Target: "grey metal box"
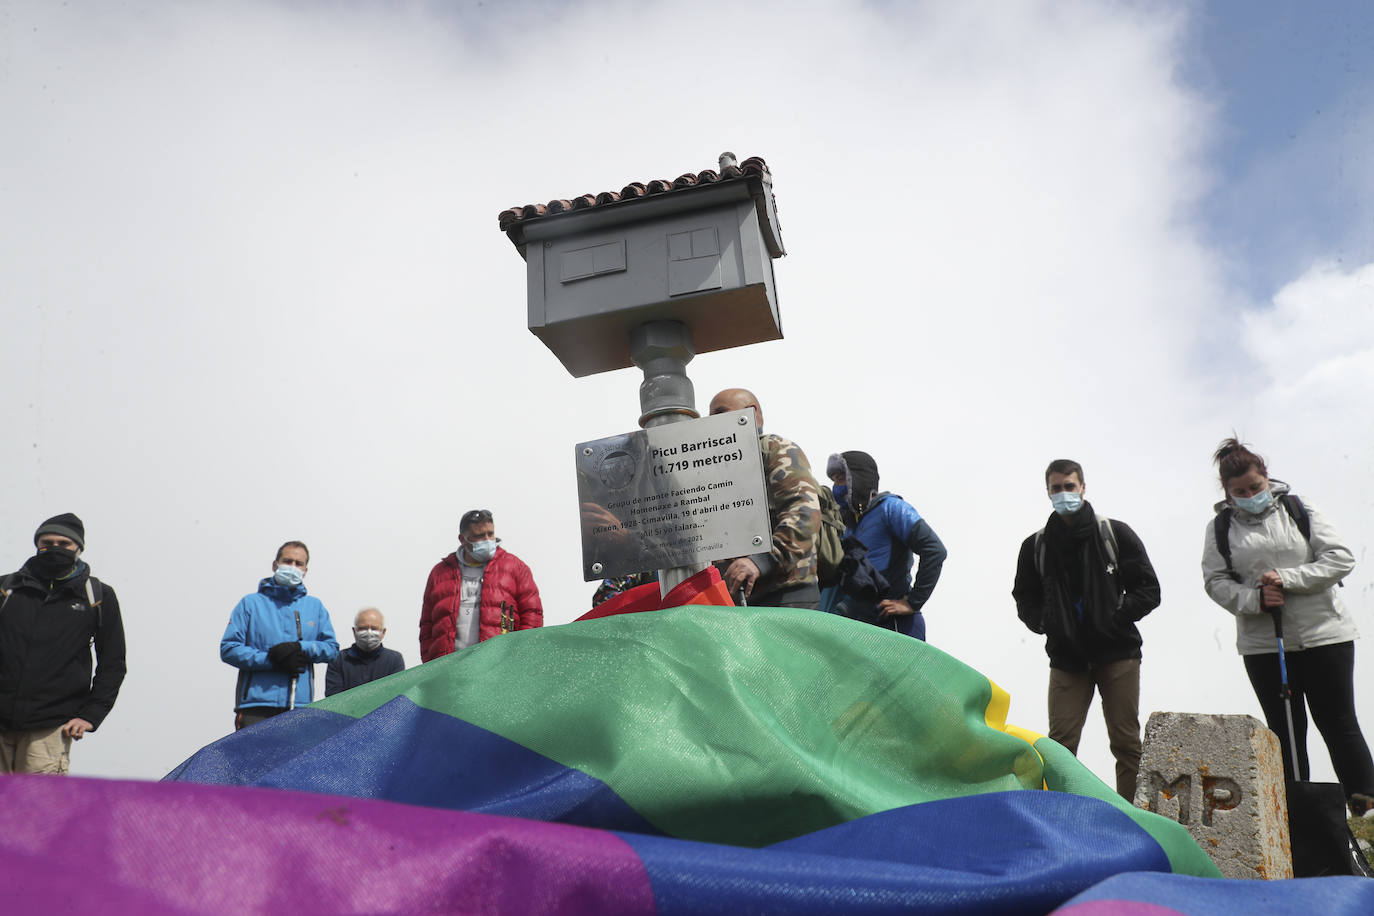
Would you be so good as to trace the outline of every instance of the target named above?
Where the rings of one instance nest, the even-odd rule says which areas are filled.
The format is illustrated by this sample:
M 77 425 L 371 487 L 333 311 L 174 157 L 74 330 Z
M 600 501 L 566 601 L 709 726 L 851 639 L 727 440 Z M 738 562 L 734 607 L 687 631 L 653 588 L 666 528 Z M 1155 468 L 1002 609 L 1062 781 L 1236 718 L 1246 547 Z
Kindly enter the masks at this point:
M 572 375 L 578 377 L 631 366 L 629 330 L 652 320 L 679 320 L 689 325 L 696 351 L 703 353 L 782 337 L 771 259 L 783 253 L 777 230 L 770 182 L 752 176 L 523 221 L 513 238 L 527 259 L 529 329 L 552 350 Z

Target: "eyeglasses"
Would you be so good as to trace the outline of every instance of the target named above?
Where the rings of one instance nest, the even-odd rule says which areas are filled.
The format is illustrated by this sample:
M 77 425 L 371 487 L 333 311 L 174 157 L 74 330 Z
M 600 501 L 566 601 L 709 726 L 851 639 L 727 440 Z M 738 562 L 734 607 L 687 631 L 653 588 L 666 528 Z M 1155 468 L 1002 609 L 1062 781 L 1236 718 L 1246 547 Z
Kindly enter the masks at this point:
M 459 527 L 461 531 L 467 529 L 470 525 L 486 521 L 493 521 L 493 515 L 490 509 L 474 509 L 465 513 L 461 518 Z

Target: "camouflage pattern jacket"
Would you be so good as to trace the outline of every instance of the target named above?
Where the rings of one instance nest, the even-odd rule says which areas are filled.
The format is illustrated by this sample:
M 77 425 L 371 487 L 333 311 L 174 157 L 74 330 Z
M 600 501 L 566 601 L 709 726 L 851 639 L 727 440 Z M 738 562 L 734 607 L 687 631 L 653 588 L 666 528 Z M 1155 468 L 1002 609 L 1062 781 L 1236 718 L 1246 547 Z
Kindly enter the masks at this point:
M 770 525 L 772 530 L 770 551 L 749 557 L 758 565 L 761 575 L 753 590 L 755 595 L 763 595 L 780 588 L 817 582 L 817 565 L 815 540 L 820 523 L 820 508 L 818 488 L 806 456 L 799 446 L 786 438 L 773 434 L 762 434 L 759 439 L 766 485 Z

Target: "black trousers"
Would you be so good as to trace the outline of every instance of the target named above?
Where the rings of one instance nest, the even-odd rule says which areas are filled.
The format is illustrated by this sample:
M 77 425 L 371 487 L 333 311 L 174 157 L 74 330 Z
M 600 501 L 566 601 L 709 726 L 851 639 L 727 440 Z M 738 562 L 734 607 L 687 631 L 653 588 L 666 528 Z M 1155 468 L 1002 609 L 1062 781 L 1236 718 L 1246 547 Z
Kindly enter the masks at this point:
M 1306 740 L 1308 710 L 1325 743 L 1338 779 L 1348 798 L 1353 792 L 1374 795 L 1374 760 L 1357 721 L 1353 686 L 1354 642 L 1349 641 L 1285 654 L 1288 681 L 1292 692 L 1293 736 L 1296 742 L 1299 774 L 1292 773 L 1292 755 L 1282 695 L 1278 655 L 1274 653 L 1245 655 L 1244 662 L 1250 681 L 1263 710 L 1268 726 L 1281 740 L 1286 779 L 1309 780 L 1309 767 Z

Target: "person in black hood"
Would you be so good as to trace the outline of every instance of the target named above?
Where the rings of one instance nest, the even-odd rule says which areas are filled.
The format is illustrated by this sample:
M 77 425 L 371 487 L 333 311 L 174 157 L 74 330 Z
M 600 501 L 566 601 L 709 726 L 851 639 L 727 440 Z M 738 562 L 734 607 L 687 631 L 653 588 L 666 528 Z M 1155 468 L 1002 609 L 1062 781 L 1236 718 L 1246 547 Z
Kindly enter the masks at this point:
M 46 520 L 33 535 L 37 552 L 19 570 L 0 579 L 0 772 L 67 773 L 71 742 L 98 728 L 113 706 L 126 672 L 125 641 L 118 600 L 113 589 L 95 578 L 81 556 L 84 546 L 84 524 L 75 514 L 67 513 Z M 92 677 L 91 645 L 95 647 L 96 663 Z
M 1067 458 L 1051 462 L 1045 473 L 1047 492 L 1054 509 L 1044 528 L 1024 540 L 1019 553 L 1013 593 L 1019 617 L 1032 632 L 1045 635 L 1051 671 L 1048 692 L 1049 736 L 1075 755 L 1095 689 L 1100 696 L 1112 753 L 1116 761 L 1116 789 L 1125 799 L 1134 800 L 1141 748 L 1138 706 L 1142 640 L 1135 623 L 1160 604 L 1160 586 L 1141 540 L 1125 523 L 1097 515 L 1085 498 L 1082 466 Z
M 832 612 L 889 628 L 925 641 L 926 625 L 922 610 L 936 587 L 948 551 L 921 513 L 899 495 L 879 490 L 879 472 L 873 456 L 861 451 L 848 451 L 831 455 L 827 463 L 827 474 L 833 482 L 832 490 L 850 532 L 845 541 L 848 564 L 855 548 L 862 552 L 862 564 L 841 567 L 841 578 Z M 865 571 L 863 587 L 852 577 L 856 569 Z M 917 569 L 912 576 L 913 561 Z

